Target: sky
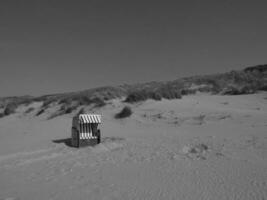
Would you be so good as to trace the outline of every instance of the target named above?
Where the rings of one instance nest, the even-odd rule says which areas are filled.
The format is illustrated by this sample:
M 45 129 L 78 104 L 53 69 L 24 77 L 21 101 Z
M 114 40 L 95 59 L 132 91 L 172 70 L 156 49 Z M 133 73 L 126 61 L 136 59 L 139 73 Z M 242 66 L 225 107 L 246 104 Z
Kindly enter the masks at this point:
M 75 91 L 103 86 L 112 86 L 143 82 L 173 80 L 180 77 L 215 73 L 241 69 L 245 67 L 267 63 L 267 1 L 227 0 L 220 1 L 216 0 L 180 0 L 172 1 L 164 0 L 160 1 L 156 0 L 75 0 L 71 1 L 45 0 L 0 0 L 0 96 L 29 95 L 39 95 Z

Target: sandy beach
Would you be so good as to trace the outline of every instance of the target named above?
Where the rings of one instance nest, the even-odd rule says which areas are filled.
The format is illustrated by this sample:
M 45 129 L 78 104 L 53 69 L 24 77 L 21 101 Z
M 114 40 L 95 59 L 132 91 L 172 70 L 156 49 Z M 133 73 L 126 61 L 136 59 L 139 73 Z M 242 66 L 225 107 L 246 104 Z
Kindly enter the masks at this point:
M 93 111 L 103 116 L 103 121 L 100 127 L 102 136 L 102 143 L 94 147 L 88 147 L 79 149 L 70 147 L 69 140 L 71 133 L 71 121 L 73 114 L 63 115 L 50 120 L 46 119 L 48 112 L 38 116 L 34 115 L 41 103 L 37 103 L 19 107 L 16 113 L 0 119 L 0 199 L 10 200 L 15 199 L 130 199 L 238 199 L 267 199 L 267 137 L 266 133 L 267 123 L 267 92 L 261 92 L 253 95 L 224 96 L 201 94 L 185 96 L 181 99 L 156 101 L 151 100 L 131 105 L 134 115 L 124 119 L 115 119 L 114 114 L 127 104 L 115 99 L 111 101 L 105 106 Z M 24 113 L 30 107 L 35 107 L 34 111 L 30 113 Z

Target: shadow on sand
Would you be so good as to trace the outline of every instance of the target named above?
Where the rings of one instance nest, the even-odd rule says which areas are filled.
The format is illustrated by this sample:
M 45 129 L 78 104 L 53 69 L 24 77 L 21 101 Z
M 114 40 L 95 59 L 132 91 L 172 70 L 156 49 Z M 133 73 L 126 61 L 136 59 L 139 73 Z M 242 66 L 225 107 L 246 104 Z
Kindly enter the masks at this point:
M 71 143 L 71 138 L 67 138 L 63 139 L 53 140 L 52 139 L 53 143 L 63 143 L 67 146 L 69 147 L 73 147 Z
M 119 142 L 121 142 L 125 140 L 125 138 L 121 137 L 104 137 L 101 141 L 101 143 Z M 57 143 L 58 144 L 63 143 L 67 146 L 69 147 L 73 147 L 71 142 L 71 138 L 64 138 L 66 139 L 62 139 L 52 140 L 53 143 Z

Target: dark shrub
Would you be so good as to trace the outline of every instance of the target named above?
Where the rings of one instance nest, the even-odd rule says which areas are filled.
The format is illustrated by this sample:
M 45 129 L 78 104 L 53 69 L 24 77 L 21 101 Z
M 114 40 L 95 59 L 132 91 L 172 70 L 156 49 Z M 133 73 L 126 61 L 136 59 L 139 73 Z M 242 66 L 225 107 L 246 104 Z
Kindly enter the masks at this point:
M 260 90 L 267 91 L 267 85 L 265 85 L 261 87 Z
M 74 107 L 67 107 L 65 110 L 65 114 L 73 113 L 71 112 L 77 108 Z
M 59 102 L 59 104 L 70 105 L 74 103 L 75 101 L 77 105 L 89 105 L 93 103 L 94 103 L 92 99 L 88 96 L 83 94 L 77 94 L 75 95 L 62 98 Z
M 162 98 L 169 99 L 180 99 L 181 97 L 181 95 L 179 91 L 173 90 L 168 88 L 164 89 L 164 88 L 160 90 L 160 95 L 161 93 Z
M 62 104 L 59 110 L 62 111 L 66 109 L 67 105 L 63 104 L 63 106 Z
M 0 113 L 0 118 L 1 118 L 5 116 L 4 113 Z
M 57 111 L 53 113 L 46 119 L 49 119 L 47 120 L 52 119 L 59 116 L 70 113 L 74 110 L 73 109 L 72 107 L 67 107 L 64 109 L 60 109 Z
M 239 88 L 235 86 L 229 86 L 224 89 L 223 90 L 221 93 L 221 94 L 226 95 L 235 95 L 250 94 L 255 93 L 256 89 L 252 86 L 251 86 L 245 85 L 247 86 L 243 86 Z
M 242 88 L 241 86 L 240 93 L 241 94 L 252 94 L 256 92 L 255 88 L 252 86 L 243 86 Z
M 152 92 L 154 93 L 151 93 L 150 97 L 152 98 L 150 99 L 153 99 L 157 101 L 160 101 L 162 98 L 160 94 L 156 92 Z
M 125 100 L 125 102 L 132 103 L 137 102 L 144 101 L 148 99 L 151 99 L 159 101 L 160 100 L 163 98 L 168 99 L 180 99 L 181 97 L 181 93 L 177 89 L 164 86 L 153 91 L 149 91 L 143 90 L 133 92 L 129 94 Z
M 59 103 L 60 104 L 70 104 L 71 103 L 71 99 L 69 98 L 64 98 L 60 100 Z
M 42 108 L 47 108 L 53 101 L 54 103 L 54 99 L 46 99 L 43 103 Z
M 185 95 L 189 94 L 188 90 L 186 89 L 182 89 L 181 91 L 181 95 Z
M 224 89 L 223 90 L 221 93 L 223 95 L 237 95 L 241 94 L 240 90 L 237 88 L 233 86 L 229 86 Z
M 15 111 L 17 107 L 17 105 L 13 103 L 9 103 L 11 104 L 7 104 L 6 108 L 5 106 L 4 115 L 7 115 L 5 116 L 15 113 Z
M 29 113 L 33 111 L 34 109 L 35 108 L 32 107 L 28 108 L 25 112 L 25 113 Z
M 42 114 L 43 112 L 44 114 L 45 109 L 40 109 L 36 114 L 36 116 L 38 116 Z
M 140 91 L 138 92 L 134 92 L 129 94 L 125 100 L 125 102 L 132 103 L 146 100 L 147 98 L 145 94 L 145 92 Z
M 72 106 L 63 104 L 58 111 L 57 111 L 53 113 L 46 119 L 49 119 L 47 120 L 52 119 L 59 116 L 66 114 L 72 113 L 72 112 L 78 107 L 74 105 Z
M 165 88 L 161 88 L 155 91 L 151 92 L 149 92 L 144 90 L 136 91 L 138 92 L 133 92 L 128 95 L 125 100 L 125 102 L 132 103 L 138 102 L 140 101 L 144 101 L 148 99 L 153 99 L 157 101 L 159 101 L 163 98 L 168 99 L 180 99 L 181 97 L 181 93 L 175 89 Z
M 77 108 L 77 105 L 67 105 L 63 104 L 60 108 L 59 110 L 60 114 L 63 114 L 61 115 L 71 113 L 73 111 Z
M 86 113 L 84 108 L 81 108 L 77 114 L 77 115 L 84 114 Z
M 92 102 L 92 100 L 87 96 L 78 96 L 77 99 L 80 105 L 90 105 Z M 76 101 L 76 98 L 75 99 Z
M 95 107 L 102 107 L 106 105 L 106 103 L 102 98 L 96 97 L 92 99 L 92 101 L 95 105 Z
M 267 65 L 266 64 L 264 65 L 259 65 L 245 68 L 244 71 L 247 73 L 255 71 L 257 71 L 261 73 L 265 72 L 266 70 L 267 72 Z
M 182 89 L 181 91 L 181 95 L 191 95 L 196 94 L 197 90 L 193 89 L 191 89 L 185 88 L 187 89 Z
M 125 106 L 120 112 L 115 115 L 115 118 L 119 119 L 120 118 L 125 118 L 131 116 L 132 112 L 131 108 L 127 106 Z

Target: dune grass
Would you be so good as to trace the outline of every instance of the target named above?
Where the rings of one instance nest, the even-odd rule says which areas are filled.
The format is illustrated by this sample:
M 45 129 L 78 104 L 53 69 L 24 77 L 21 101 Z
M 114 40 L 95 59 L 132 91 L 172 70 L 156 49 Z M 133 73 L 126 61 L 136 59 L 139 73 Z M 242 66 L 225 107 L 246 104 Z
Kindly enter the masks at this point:
M 120 112 L 115 115 L 115 118 L 118 119 L 126 118 L 131 116 L 133 112 L 132 111 L 130 107 L 129 106 L 125 106 Z
M 57 105 L 61 106 L 59 113 L 64 114 L 70 113 L 80 106 L 85 106 L 92 105 L 97 108 L 105 106 L 108 100 L 119 98 L 124 98 L 124 101 L 128 103 L 134 103 L 150 99 L 158 101 L 165 99 L 180 99 L 184 95 L 194 94 L 198 92 L 203 92 L 212 94 L 229 95 L 234 95 L 251 94 L 261 90 L 267 90 L 267 65 L 257 65 L 259 66 L 248 67 L 243 70 L 233 71 L 219 74 L 195 76 L 184 78 L 180 78 L 172 81 L 162 82 L 158 82 L 154 81 L 152 82 L 129 85 L 127 84 L 115 87 L 105 87 L 93 88 L 88 90 L 58 94 L 46 95 L 35 97 L 30 96 L 12 97 L 8 97 L 0 98 L 0 106 L 5 109 L 0 116 L 3 117 L 15 113 L 18 106 L 23 105 L 28 105 L 34 102 L 43 102 L 43 104 L 36 114 L 37 116 L 43 113 L 50 107 Z

